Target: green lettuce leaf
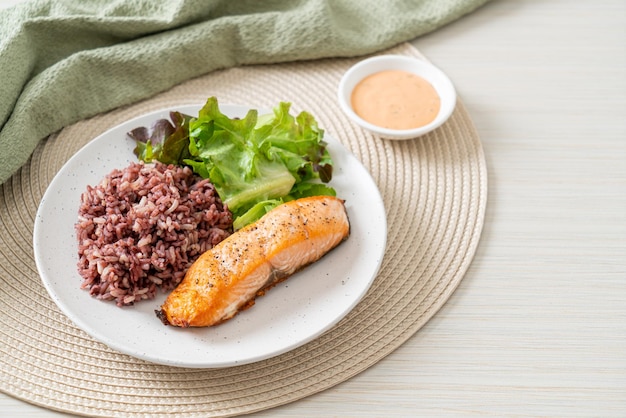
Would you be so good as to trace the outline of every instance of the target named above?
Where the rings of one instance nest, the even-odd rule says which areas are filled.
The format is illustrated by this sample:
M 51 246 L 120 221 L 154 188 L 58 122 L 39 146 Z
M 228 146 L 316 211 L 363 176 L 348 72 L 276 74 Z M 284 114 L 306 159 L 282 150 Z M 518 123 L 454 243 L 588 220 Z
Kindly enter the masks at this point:
M 210 97 L 196 118 L 172 112 L 170 128 L 161 121 L 156 123 L 152 133 L 137 128 L 128 134 L 137 141 L 136 153 L 139 159 L 146 161 L 156 160 L 168 163 L 190 166 L 198 175 L 211 180 L 222 200 L 234 216 L 234 228 L 238 229 L 255 221 L 277 205 L 289 200 L 316 195 L 335 195 L 335 189 L 322 183 L 328 183 L 332 178 L 332 161 L 323 138 L 323 131 L 309 112 L 302 112 L 296 116 L 289 114 L 290 103 L 282 102 L 269 114 L 259 116 L 257 110 L 251 110 L 242 118 L 231 118 L 221 113 L 216 97 Z

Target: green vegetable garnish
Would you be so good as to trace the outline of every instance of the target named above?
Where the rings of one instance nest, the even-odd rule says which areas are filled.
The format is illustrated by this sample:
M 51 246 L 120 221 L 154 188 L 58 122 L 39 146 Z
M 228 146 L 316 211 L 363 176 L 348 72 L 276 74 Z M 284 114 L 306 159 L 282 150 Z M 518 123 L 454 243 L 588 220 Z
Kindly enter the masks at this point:
M 170 114 L 173 124 L 163 120 L 158 121 L 150 135 L 146 128 L 137 128 L 128 134 L 138 143 L 135 152 L 139 159 L 148 162 L 155 160 L 170 164 L 189 165 L 198 175 L 211 180 L 222 200 L 234 215 L 234 228 L 238 229 L 255 221 L 279 204 L 289 200 L 316 195 L 335 195 L 335 189 L 324 184 L 332 179 L 332 161 L 323 138 L 323 131 L 310 113 L 302 112 L 295 117 L 289 113 L 290 103 L 282 102 L 273 110 L 273 114 L 258 116 L 257 110 L 250 110 L 243 119 L 231 118 L 220 112 L 216 97 L 210 97 L 196 119 L 176 112 Z

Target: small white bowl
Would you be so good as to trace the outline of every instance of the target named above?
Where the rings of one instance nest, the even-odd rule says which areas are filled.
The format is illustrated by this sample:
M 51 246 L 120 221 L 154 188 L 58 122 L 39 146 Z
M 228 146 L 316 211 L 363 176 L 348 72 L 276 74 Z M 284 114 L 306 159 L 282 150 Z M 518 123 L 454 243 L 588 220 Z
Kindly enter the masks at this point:
M 450 79 L 440 70 L 425 60 L 397 55 L 382 55 L 369 58 L 359 62 L 349 69 L 343 76 L 339 84 L 338 97 L 340 106 L 349 118 L 360 126 L 383 138 L 392 139 L 410 139 L 418 137 L 439 127 L 448 119 L 454 110 L 456 103 L 456 91 Z M 368 76 L 386 70 L 400 70 L 409 72 L 421 77 L 430 83 L 435 89 L 440 97 L 441 102 L 439 112 L 433 121 L 428 124 L 415 129 L 399 130 L 390 129 L 377 126 L 364 120 L 355 113 L 351 104 L 352 91 L 359 82 Z

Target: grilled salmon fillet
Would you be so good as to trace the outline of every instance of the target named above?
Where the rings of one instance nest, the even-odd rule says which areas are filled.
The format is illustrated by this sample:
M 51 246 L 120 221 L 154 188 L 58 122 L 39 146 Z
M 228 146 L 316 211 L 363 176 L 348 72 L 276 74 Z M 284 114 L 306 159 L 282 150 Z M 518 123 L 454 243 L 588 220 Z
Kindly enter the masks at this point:
M 347 238 L 349 234 L 349 222 L 343 200 L 329 196 L 315 196 L 287 202 L 273 209 L 256 222 L 241 229 L 199 257 L 187 272 L 182 282 L 176 287 L 156 313 L 163 323 L 181 327 L 200 327 L 216 325 L 233 317 L 236 313 L 253 305 L 255 297 L 262 295 L 270 287 L 283 280 L 304 267 L 316 261 Z

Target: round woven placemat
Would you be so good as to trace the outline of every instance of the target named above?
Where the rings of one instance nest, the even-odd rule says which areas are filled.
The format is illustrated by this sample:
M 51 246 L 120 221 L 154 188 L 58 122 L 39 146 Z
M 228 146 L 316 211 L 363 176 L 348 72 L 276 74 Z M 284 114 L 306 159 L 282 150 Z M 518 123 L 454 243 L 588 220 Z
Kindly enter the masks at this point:
M 41 144 L 26 165 L 0 188 L 0 391 L 50 409 L 91 416 L 150 416 L 172 414 L 180 416 L 230 416 L 278 406 L 327 389 L 374 365 L 422 327 L 449 298 L 469 266 L 480 237 L 486 203 L 486 165 L 479 137 L 460 100 L 451 119 L 436 131 L 418 139 L 406 141 L 387 141 L 375 138 L 348 121 L 339 110 L 335 90 L 342 74 L 357 59 L 332 59 L 319 61 L 244 67 L 215 72 L 187 82 L 153 98 L 74 124 Z M 243 104 L 255 107 L 274 107 L 280 100 L 293 102 L 292 111 L 308 110 L 314 114 L 322 127 L 349 148 L 371 173 L 383 196 L 388 218 L 388 243 L 382 267 L 369 292 L 357 307 L 333 329 L 311 342 L 288 353 L 256 363 L 224 369 L 183 369 L 153 364 L 121 354 L 92 339 L 63 315 L 45 291 L 34 264 L 32 245 L 33 225 L 37 207 L 50 181 L 65 162 L 86 143 L 108 129 L 128 119 L 150 111 L 174 105 L 203 102 L 213 94 L 223 103 Z M 384 53 L 421 56 L 410 44 L 404 44 Z

